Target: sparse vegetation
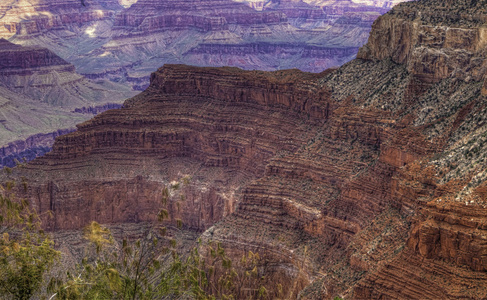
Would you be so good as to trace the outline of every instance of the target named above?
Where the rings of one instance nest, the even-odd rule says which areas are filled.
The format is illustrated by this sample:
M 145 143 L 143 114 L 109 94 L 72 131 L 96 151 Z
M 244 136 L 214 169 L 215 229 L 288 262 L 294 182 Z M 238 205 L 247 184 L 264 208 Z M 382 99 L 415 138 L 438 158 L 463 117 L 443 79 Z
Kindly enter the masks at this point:
M 60 254 L 53 247 L 53 241 L 41 229 L 39 217 L 36 212 L 29 207 L 29 203 L 25 200 L 16 198 L 13 190 L 16 184 L 14 181 L 10 181 L 0 187 L 0 293 L 2 299 L 29 299 L 38 294 L 45 283 L 48 279 L 47 274 Z
M 197 246 L 187 253 L 180 253 L 175 239 L 168 236 L 163 222 L 170 217 L 165 207 L 172 191 L 179 188 L 179 184 L 171 184 L 171 190 L 166 188 L 162 189 L 161 209 L 158 215 L 159 221 L 149 228 L 142 238 L 131 240 L 124 238 L 119 246 L 108 229 L 94 221 L 86 227 L 83 235 L 88 245 L 84 258 L 74 269 L 67 267 L 69 271 L 64 275 L 57 277 L 48 276 L 49 271 L 60 254 L 54 247 L 53 241 L 42 231 L 39 217 L 30 207 L 27 201 L 17 200 L 14 195 L 15 182 L 9 182 L 1 187 L 0 202 L 0 278 L 0 299 L 30 299 L 35 296 L 44 299 L 244 299 L 271 299 L 264 284 L 265 279 L 259 270 L 260 258 L 258 253 L 248 252 L 235 262 L 229 258 L 221 244 L 213 242 L 204 243 L 199 241 Z M 182 220 L 176 219 L 177 227 L 182 227 Z M 282 287 L 277 286 L 276 290 L 282 292 Z

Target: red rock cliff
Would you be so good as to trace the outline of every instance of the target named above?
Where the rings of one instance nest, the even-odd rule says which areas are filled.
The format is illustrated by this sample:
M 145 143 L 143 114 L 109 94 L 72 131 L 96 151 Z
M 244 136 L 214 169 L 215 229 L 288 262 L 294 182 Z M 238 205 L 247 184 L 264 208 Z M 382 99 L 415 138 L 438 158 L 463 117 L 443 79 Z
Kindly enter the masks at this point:
M 269 74 L 229 69 L 194 68 L 168 65 L 152 76 L 151 87 L 140 96 L 127 101 L 123 109 L 104 113 L 90 121 L 78 126 L 78 131 L 57 140 L 52 152 L 28 167 L 33 172 L 47 172 L 45 176 L 32 186 L 37 205 L 41 210 L 54 209 L 56 218 L 48 223 L 50 229 L 80 228 L 93 219 L 103 222 L 127 222 L 154 219 L 151 214 L 158 206 L 161 189 L 172 181 L 188 175 L 194 178 L 194 184 L 181 191 L 187 200 L 181 204 L 184 208 L 181 218 L 190 227 L 203 230 L 233 211 L 237 201 L 238 189 L 247 182 L 264 174 L 265 162 L 279 151 L 293 151 L 306 140 L 307 124 L 324 122 L 328 115 L 329 107 L 312 98 L 311 95 L 326 95 L 326 91 L 300 80 L 291 86 L 286 83 L 292 78 L 297 79 L 303 73 L 292 71 Z M 98 157 L 107 163 L 102 169 L 93 168 L 94 157 Z M 128 194 L 118 190 L 129 190 L 135 185 L 140 187 Z M 281 119 L 287 119 L 289 123 L 283 128 Z M 62 170 L 62 177 L 50 176 Z M 134 198 L 140 199 L 139 205 L 133 206 Z M 70 167 L 76 161 L 80 169 Z M 110 207 L 100 211 L 100 205 Z M 93 186 L 93 190 L 86 190 L 87 186 Z M 148 170 L 139 167 L 147 164 Z M 313 75 L 303 75 L 307 79 Z

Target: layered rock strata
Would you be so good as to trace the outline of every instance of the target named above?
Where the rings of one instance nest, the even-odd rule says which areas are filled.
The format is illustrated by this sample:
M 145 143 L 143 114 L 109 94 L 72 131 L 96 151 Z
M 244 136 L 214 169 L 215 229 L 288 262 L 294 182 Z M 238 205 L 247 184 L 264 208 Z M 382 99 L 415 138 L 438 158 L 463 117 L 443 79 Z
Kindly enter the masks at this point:
M 58 139 L 53 152 L 16 171 L 28 178 L 36 178 L 30 185 L 29 193 L 40 210 L 54 210 L 54 218 L 45 222 L 50 229 L 77 229 L 91 220 L 108 223 L 149 221 L 155 217 L 152 213 L 160 207 L 161 187 L 175 185 L 176 179 L 191 175 L 190 183 L 174 193 L 169 208 L 174 220 L 180 218 L 189 229 L 204 230 L 226 215 L 224 220 L 206 231 L 204 238 L 220 240 L 237 257 L 241 250 L 259 251 L 268 263 L 265 268 L 269 277 L 287 283 L 286 293 L 292 296 L 308 284 L 301 296 L 310 298 L 325 297 L 343 293 L 343 286 L 357 285 L 355 298 L 370 297 L 386 284 L 369 283 L 379 277 L 389 262 L 400 264 L 410 249 L 421 218 L 413 217 L 420 207 L 409 190 L 421 181 L 417 178 L 402 179 L 418 160 L 442 149 L 442 144 L 427 140 L 425 135 L 414 128 L 410 117 L 403 118 L 397 113 L 405 107 L 392 107 L 385 112 L 376 100 L 395 101 L 391 94 L 402 94 L 411 89 L 409 79 L 414 77 L 403 67 L 386 60 L 381 62 L 356 61 L 328 74 L 312 75 L 291 71 L 271 73 L 245 72 L 235 69 L 203 69 L 180 66 L 167 66 L 153 75 L 151 87 L 139 96 L 127 102 L 122 110 L 107 112 L 79 126 L 78 131 Z M 418 292 L 412 288 L 386 293 L 395 297 L 418 297 Z M 428 196 L 434 185 L 426 172 L 429 183 L 418 186 L 419 195 Z M 365 74 L 378 77 L 378 82 L 368 82 Z M 439 274 L 432 287 L 439 286 L 442 278 Z M 422 292 L 433 299 L 440 294 Z M 420 238 L 428 246 L 432 239 Z M 381 278 L 396 278 L 400 273 Z M 377 95 L 377 85 L 384 89 Z
M 246 73 L 237 69 L 197 69 L 181 66 L 167 66 L 152 77 L 152 85 L 140 96 L 126 102 L 123 108 L 106 112 L 88 122 L 81 124 L 74 133 L 58 138 L 52 152 L 23 169 L 33 173 L 41 172 L 40 181 L 32 185 L 32 191 L 38 195 L 37 207 L 42 210 L 52 209 L 57 212 L 55 219 L 47 222 L 49 229 L 65 229 L 80 228 L 93 219 L 103 222 L 127 222 L 150 220 L 156 216 L 150 215 L 159 204 L 161 189 L 175 179 L 189 175 L 195 182 L 180 191 L 185 201 L 180 203 L 182 219 L 187 226 L 200 230 L 205 229 L 234 210 L 239 187 L 250 180 L 263 175 L 265 162 L 278 151 L 291 151 L 304 141 L 309 125 L 299 119 L 300 114 L 320 119 L 326 117 L 328 108 L 309 99 L 309 85 L 283 86 L 272 76 L 259 72 Z M 113 123 L 113 128 L 107 133 L 91 131 Z M 281 118 L 290 120 L 288 129 L 282 130 Z M 95 184 L 99 192 L 87 193 L 86 187 Z M 283 78 L 296 76 L 295 72 L 287 71 L 280 74 Z M 132 199 L 140 199 L 139 209 L 132 209 Z M 100 161 L 93 166 L 92 155 L 99 157 Z M 53 170 L 62 175 L 59 179 L 50 175 Z M 129 155 L 135 151 L 139 154 L 135 160 Z M 111 207 L 108 211 L 100 210 L 100 205 Z M 74 160 L 79 164 L 74 170 L 71 166 Z M 141 165 L 151 166 L 146 172 Z M 117 155 L 111 152 L 113 147 L 117 149 Z M 262 81 L 256 81 L 253 76 L 258 76 Z M 81 216 L 76 214 L 81 210 L 85 210 Z M 110 203 L 105 202 L 109 193 Z M 270 89 L 275 91 L 271 94 L 266 93 Z M 192 211 L 201 211 L 197 216 Z M 153 166 L 160 171 L 154 172 Z M 179 167 L 168 167 L 173 164 Z M 99 176 L 104 178 L 100 183 Z
M 259 12 L 254 10 L 243 4 L 235 2 L 210 0 L 201 2 L 153 1 L 139 1 L 116 17 L 114 29 L 115 38 L 104 46 L 98 53 L 110 53 L 118 57 L 126 56 L 121 52 L 130 53 L 141 50 L 150 59 L 157 55 L 162 58 L 157 63 L 172 62 L 181 62 L 197 65 L 227 65 L 250 69 L 274 70 L 278 69 L 297 68 L 309 71 L 319 72 L 331 66 L 339 65 L 353 58 L 356 52 L 345 54 L 343 49 L 355 49 L 363 43 L 372 22 L 379 14 L 366 14 L 375 17 L 362 22 L 354 18 L 343 15 L 339 23 L 327 18 L 321 8 L 310 6 L 304 3 L 291 2 L 287 5 L 269 6 Z M 321 13 L 302 13 L 302 5 Z M 363 10 L 371 13 L 371 7 Z M 175 39 L 179 39 L 177 44 L 171 43 Z
M 155 220 L 157 211 L 163 206 L 160 201 L 165 186 L 171 189 L 171 200 L 166 206 L 173 221 L 180 219 L 187 228 L 199 231 L 204 230 L 234 212 L 243 187 L 266 173 L 266 165 L 274 155 L 285 156 L 292 154 L 314 137 L 329 116 L 330 105 L 317 99 L 329 96 L 329 92 L 309 80 L 319 76 L 295 71 L 283 71 L 270 74 L 258 71 L 248 72 L 233 68 L 216 69 L 168 65 L 152 76 L 150 87 L 140 95 L 126 102 L 123 109 L 108 111 L 79 126 L 77 131 L 58 138 L 51 152 L 20 169 L 14 171 L 14 176 L 22 174 L 29 178 L 29 197 L 33 195 L 36 208 L 45 216 L 44 223 L 49 230 L 79 229 L 92 220 L 104 223 L 132 223 Z M 52 220 L 42 213 L 48 210 L 54 211 Z M 182 178 L 188 178 L 189 184 L 177 183 Z M 278 267 L 275 273 L 287 280 Z
M 88 80 L 75 72 L 75 67 L 45 48 L 37 47 L 25 47 L 8 42 L 4 39 L 0 39 L 0 104 L 1 108 L 0 115 L 0 145 L 3 149 L 0 158 L 2 162 L 0 166 L 11 166 L 14 160 L 31 159 L 48 151 L 55 138 L 61 131 L 66 132 L 65 128 L 72 128 L 78 123 L 89 117 L 71 112 L 77 108 L 89 106 L 104 105 L 108 102 L 121 103 L 124 98 L 136 94 L 128 88 L 116 83 L 102 82 L 96 83 Z
M 117 1 L 109 1 L 87 0 L 82 1 L 76 0 L 41 0 L 37 1 L 21 0 L 5 0 L 0 6 L 0 37 L 5 38 L 9 38 L 15 35 L 35 35 L 42 34 L 51 30 L 56 30 L 74 24 L 103 20 L 112 17 L 116 9 L 120 10 L 122 8 Z
M 261 269 L 270 282 L 281 282 L 287 298 L 324 299 L 339 296 L 358 299 L 446 299 L 485 298 L 486 240 L 486 117 L 483 51 L 478 43 L 481 30 L 470 23 L 451 25 L 451 16 L 460 5 L 466 9 L 478 9 L 475 1 L 445 2 L 444 12 L 435 11 L 437 2 L 430 0 L 399 5 L 375 23 L 369 42 L 360 52 L 361 57 L 337 69 L 318 74 L 308 74 L 297 71 L 251 72 L 230 68 L 200 68 L 169 64 L 151 76 L 151 85 L 145 92 L 127 101 L 121 110 L 106 112 L 79 126 L 77 131 L 58 139 L 51 153 L 11 173 L 12 178 L 25 175 L 30 185 L 27 196 L 40 211 L 52 210 L 55 217 L 44 222 L 51 230 L 81 227 L 92 219 L 107 223 L 148 221 L 156 217 L 152 213 L 164 205 L 159 202 L 165 187 L 172 187 L 168 207 L 173 219 L 181 219 L 188 229 L 204 230 L 203 239 L 221 241 L 236 259 L 242 251 L 253 250 L 265 258 Z M 409 12 L 428 8 L 437 18 L 408 20 Z M 179 178 L 189 178 L 186 183 L 178 183 Z
M 164 30 L 168 28 L 195 28 L 202 31 L 222 30 L 227 29 L 230 24 L 248 25 L 259 24 L 276 24 L 287 20 L 284 14 L 276 12 L 267 12 L 257 13 L 248 7 L 235 2 L 223 0 L 197 1 L 189 1 L 183 2 L 176 0 L 161 1 L 147 0 L 139 1 L 117 16 L 115 22 L 115 26 L 134 28 L 140 27 L 144 31 Z M 149 9 L 142 10 L 144 7 Z
M 17 0 L 11 0 L 9 4 L 2 7 L 4 14 L 0 16 L 0 27 L 3 23 L 4 37 L 9 37 L 11 41 L 25 45 L 40 45 L 48 48 L 76 66 L 77 70 L 88 78 L 107 79 L 118 82 L 127 82 L 136 90 L 143 90 L 149 85 L 149 74 L 165 63 L 183 63 L 202 66 L 234 66 L 247 69 L 274 70 L 296 68 L 306 71 L 320 72 L 330 67 L 338 66 L 354 58 L 357 49 L 365 43 L 372 23 L 385 10 L 380 3 L 375 6 L 368 3 L 355 3 L 348 1 L 329 1 L 325 3 L 307 3 L 299 1 L 289 1 L 269 2 L 255 10 L 253 5 L 226 0 L 185 1 L 165 0 L 140 0 L 134 3 L 123 3 L 125 8 L 110 1 L 91 0 L 82 5 L 80 1 L 74 0 L 41 1 L 34 3 Z

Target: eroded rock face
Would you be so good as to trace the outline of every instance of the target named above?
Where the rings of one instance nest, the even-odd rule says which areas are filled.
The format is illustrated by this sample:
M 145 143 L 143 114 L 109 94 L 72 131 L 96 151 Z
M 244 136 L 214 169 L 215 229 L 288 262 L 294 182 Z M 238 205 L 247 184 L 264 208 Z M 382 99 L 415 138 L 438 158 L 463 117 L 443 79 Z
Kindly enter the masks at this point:
M 417 110 L 414 117 L 414 125 L 424 133 L 427 140 L 438 143 L 437 155 L 417 158 L 402 168 L 394 177 L 394 197 L 402 203 L 403 210 L 412 209 L 416 211 L 404 251 L 373 274 L 368 276 L 358 284 L 354 295 L 356 299 L 381 297 L 396 298 L 483 298 L 487 292 L 481 283 L 485 280 L 486 242 L 485 212 L 484 113 L 485 95 L 483 91 L 485 73 L 485 52 L 483 48 L 483 31 L 478 22 L 485 16 L 484 3 L 473 1 L 445 2 L 440 10 L 435 1 L 424 1 L 398 6 L 387 16 L 377 21 L 369 43 L 362 50 L 358 56 L 370 59 L 382 59 L 386 57 L 404 65 L 412 75 L 427 85 L 418 89 L 419 94 L 411 105 Z M 468 13 L 469 17 L 459 17 L 459 12 Z M 435 290 L 427 286 L 438 286 Z
M 193 178 L 190 185 L 179 192 L 186 199 L 170 207 L 174 218 L 180 217 L 187 226 L 200 230 L 205 229 L 235 210 L 239 188 L 247 182 L 264 174 L 265 162 L 279 151 L 292 151 L 306 140 L 311 121 L 302 122 L 309 117 L 319 123 L 327 117 L 329 108 L 311 99 L 310 95 L 317 92 L 308 90 L 311 86 L 303 83 L 290 86 L 283 84 L 287 77 L 296 78 L 303 73 L 291 71 L 268 75 L 261 72 L 246 72 L 236 69 L 197 69 L 181 66 L 167 66 L 152 76 L 152 86 L 144 94 L 125 103 L 124 108 L 104 113 L 90 121 L 80 125 L 75 133 L 58 138 L 52 153 L 25 168 L 34 174 L 39 172 L 38 182 L 33 182 L 30 193 L 36 194 L 36 206 L 43 211 L 49 209 L 56 211 L 54 220 L 47 220 L 48 228 L 55 230 L 80 228 L 93 219 L 103 222 L 136 222 L 154 219 L 163 186 L 170 186 L 170 182 L 188 175 Z M 113 124 L 110 130 L 99 132 L 96 128 L 104 127 L 109 124 Z M 282 128 L 282 119 L 287 119 L 289 123 L 286 128 Z M 101 161 L 93 165 L 93 155 L 99 157 Z M 73 161 L 79 162 L 79 168 L 71 169 Z M 62 176 L 57 178 L 51 176 L 51 171 Z M 133 206 L 133 199 L 140 199 L 137 205 Z M 181 205 L 181 213 L 176 209 L 176 205 Z M 117 154 L 112 153 L 113 147 L 117 148 Z M 146 171 L 141 165 L 151 166 Z M 138 153 L 136 158 L 130 156 L 134 153 Z
M 152 76 L 150 89 L 126 102 L 123 109 L 106 112 L 79 126 L 78 131 L 58 139 L 52 152 L 21 169 L 13 171 L 15 176 L 23 175 L 31 180 L 28 193 L 38 209 L 54 211 L 54 218 L 44 222 L 52 230 L 79 228 L 93 219 L 103 223 L 138 222 L 153 220 L 160 203 L 162 188 L 187 175 L 191 176 L 190 183 L 173 194 L 168 208 L 174 219 L 181 219 L 188 228 L 206 231 L 202 237 L 222 241 L 235 258 L 244 250 L 258 251 L 268 262 L 269 279 L 287 283 L 285 291 L 289 296 L 308 286 L 301 295 L 313 299 L 342 293 L 343 287 L 357 285 L 354 298 L 381 295 L 381 285 L 373 281 L 397 278 L 402 273 L 383 275 L 385 264 L 421 259 L 422 255 L 431 258 L 444 255 L 444 250 L 434 250 L 453 244 L 447 240 L 444 246 L 435 246 L 440 231 L 420 223 L 427 215 L 418 197 L 429 196 L 436 186 L 429 172 L 420 173 L 411 171 L 417 161 L 443 149 L 441 144 L 430 142 L 422 131 L 415 130 L 410 117 L 403 118 L 392 110 L 386 111 L 374 107 L 373 97 L 365 96 L 388 84 L 381 97 L 410 90 L 407 68 L 389 62 L 356 61 L 328 74 L 313 75 L 292 71 L 270 73 L 167 65 Z M 350 85 L 365 74 L 372 75 L 381 74 L 378 82 L 353 86 L 372 104 L 350 98 Z M 416 297 L 419 292 L 404 291 L 384 295 Z M 422 292 L 431 298 L 448 294 Z M 431 285 L 436 289 L 442 279 L 440 275 Z M 412 217 L 419 209 L 424 217 Z M 415 277 L 407 277 L 413 285 Z
M 437 82 L 448 77 L 453 77 L 463 80 L 470 78 L 476 81 L 482 80 L 487 70 L 485 63 L 486 32 L 484 28 L 469 23 L 459 27 L 450 25 L 453 12 L 442 12 L 430 7 L 424 8 L 419 4 L 397 5 L 393 11 L 376 22 L 368 43 L 359 52 L 358 57 L 366 59 L 378 59 L 391 58 L 394 62 L 407 65 L 409 72 L 418 76 L 423 81 Z M 468 1 L 459 1 L 461 2 L 448 4 L 452 7 L 459 6 L 462 11 L 467 11 Z M 425 9 L 424 16 L 414 19 L 411 15 L 418 15 L 419 9 Z M 473 13 L 472 18 L 481 17 L 483 12 Z M 467 23 L 470 18 L 466 18 Z
M 103 20 L 111 17 L 116 9 L 120 10 L 123 7 L 114 0 L 103 1 L 95 0 L 41 0 L 37 1 L 21 0 L 4 0 L 0 6 L 0 37 L 5 38 L 9 38 L 15 35 L 24 35 L 41 34 L 51 30 L 59 29 L 73 24 Z

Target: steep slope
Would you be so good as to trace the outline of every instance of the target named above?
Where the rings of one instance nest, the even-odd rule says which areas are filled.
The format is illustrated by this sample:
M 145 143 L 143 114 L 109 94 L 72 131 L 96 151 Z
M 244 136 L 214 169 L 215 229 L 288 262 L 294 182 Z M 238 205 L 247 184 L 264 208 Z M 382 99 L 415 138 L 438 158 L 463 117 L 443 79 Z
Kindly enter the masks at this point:
M 0 166 L 12 166 L 14 158 L 21 161 L 23 157 L 32 158 L 49 150 L 60 129 L 65 133 L 72 129 L 78 123 L 87 119 L 91 116 L 73 112 L 77 108 L 105 105 L 107 103 L 120 103 L 126 98 L 135 94 L 129 88 L 118 84 L 105 82 L 95 83 L 88 80 L 75 72 L 74 66 L 68 63 L 47 49 L 38 47 L 24 47 L 10 43 L 4 39 L 0 39 L 0 89 L 1 113 L 0 144 L 2 148 L 0 156 Z
M 330 1 L 318 5 L 297 1 L 268 2 L 257 11 L 250 5 L 229 0 L 182 1 L 168 0 L 140 0 L 125 8 L 110 1 L 98 0 L 85 1 L 85 6 L 74 0 L 58 0 L 52 3 L 45 0 L 30 3 L 26 0 L 11 0 L 13 4 L 4 6 L 5 16 L 0 18 L 0 26 L 4 22 L 5 36 L 16 43 L 27 45 L 40 45 L 49 49 L 75 65 L 79 72 L 92 79 L 104 78 L 120 82 L 129 82 L 136 90 L 142 90 L 149 85 L 149 74 L 165 63 L 183 63 L 202 66 L 234 66 L 246 69 L 274 70 L 296 68 L 306 71 L 321 72 L 327 68 L 340 65 L 354 58 L 359 47 L 365 43 L 372 23 L 379 15 L 385 12 L 385 8 L 347 1 Z
M 279 81 L 285 81 L 303 74 L 295 71 L 285 71 L 275 75 L 258 72 L 245 72 L 238 69 L 196 69 L 184 66 L 168 65 L 152 77 L 152 86 L 140 95 L 125 103 L 124 108 L 106 112 L 79 126 L 76 132 L 59 138 L 52 152 L 23 168 L 21 172 L 38 173 L 32 187 L 40 197 L 35 201 L 41 210 L 52 209 L 57 211 L 55 219 L 47 223 L 50 229 L 64 229 L 79 228 L 93 219 L 103 222 L 126 222 L 147 220 L 153 218 L 150 214 L 158 204 L 162 187 L 186 176 L 191 176 L 191 187 L 182 191 L 187 201 L 180 203 L 185 225 L 199 230 L 206 229 L 224 216 L 234 211 L 239 188 L 264 173 L 265 162 L 278 152 L 292 151 L 306 140 L 307 132 L 315 132 L 310 126 L 314 121 L 305 121 L 308 115 L 315 117 L 325 117 L 327 109 L 308 100 L 307 84 L 286 87 L 287 91 L 279 91 Z M 101 204 L 111 208 L 106 211 L 98 209 Z M 85 209 L 81 216 L 75 216 L 81 211 L 78 205 L 82 205 Z M 289 124 L 283 129 L 282 119 L 288 119 Z M 78 193 L 84 194 L 82 202 L 78 202 Z M 139 206 L 133 207 L 133 199 L 138 199 Z M 266 92 L 271 88 L 276 89 L 271 96 Z M 87 191 L 86 186 L 91 186 L 96 190 Z
M 16 169 L 11 176 L 25 176 L 29 182 L 29 197 L 33 196 L 35 206 L 42 212 L 52 209 L 54 218 L 43 220 L 49 230 L 79 229 L 93 219 L 103 223 L 130 223 L 154 220 L 163 188 L 182 178 L 190 178 L 189 183 L 174 194 L 168 208 L 173 220 L 181 219 L 187 228 L 202 231 L 234 212 L 243 187 L 265 174 L 265 166 L 273 156 L 286 156 L 292 154 L 318 133 L 330 110 L 329 105 L 313 99 L 317 94 L 327 98 L 328 92 L 312 83 L 320 76 L 295 71 L 282 71 L 271 74 L 258 71 L 248 72 L 231 68 L 216 69 L 168 65 L 152 76 L 152 85 L 140 95 L 126 102 L 123 109 L 106 112 L 79 126 L 76 132 L 58 138 L 52 152 L 20 169 Z
M 424 1 L 404 6 L 399 6 L 387 17 L 378 22 L 364 54 L 367 58 L 380 58 L 384 53 L 378 49 L 378 44 L 389 44 L 389 54 L 393 59 L 406 65 L 415 78 L 427 83 L 429 87 L 414 104 L 418 112 L 414 122 L 428 140 L 442 144 L 441 150 L 435 155 L 422 158 L 404 168 L 396 177 L 397 187 L 396 197 L 403 203 L 403 207 L 416 207 L 417 215 L 412 220 L 412 226 L 405 249 L 400 255 L 360 283 L 355 298 L 383 296 L 390 297 L 423 297 L 427 294 L 429 298 L 485 298 L 486 243 L 485 176 L 485 96 L 486 60 L 484 30 L 482 26 L 485 16 L 485 1 L 447 1 L 442 8 L 437 1 Z M 394 30 L 399 27 L 406 29 L 399 34 Z M 432 285 L 437 286 L 437 290 L 426 288 Z M 380 32 L 386 33 L 381 39 Z M 403 289 L 405 285 L 413 288 Z
M 79 228 L 91 220 L 109 223 L 152 220 L 164 187 L 174 185 L 178 179 L 191 177 L 190 183 L 172 194 L 169 206 L 173 219 L 180 218 L 188 229 L 204 230 L 203 239 L 221 241 L 232 257 L 250 249 L 264 257 L 260 271 L 271 282 L 280 282 L 287 298 L 325 299 L 337 296 L 359 299 L 462 299 L 487 297 L 486 274 L 487 262 L 485 141 L 486 137 L 486 62 L 482 24 L 475 21 L 483 16 L 484 1 L 445 1 L 440 10 L 435 0 L 423 0 L 399 5 L 375 22 L 368 44 L 361 49 L 358 58 L 337 69 L 317 74 L 302 73 L 296 70 L 275 72 L 245 71 L 233 68 L 200 68 L 169 64 L 152 75 L 150 88 L 126 102 L 123 109 L 104 113 L 80 125 L 78 131 L 59 138 L 51 153 L 11 173 L 12 177 L 25 176 L 30 184 L 27 196 L 40 211 L 53 210 L 54 218 L 44 220 L 50 230 Z M 467 11 L 473 16 L 471 21 L 455 23 L 453 18 L 459 9 Z

